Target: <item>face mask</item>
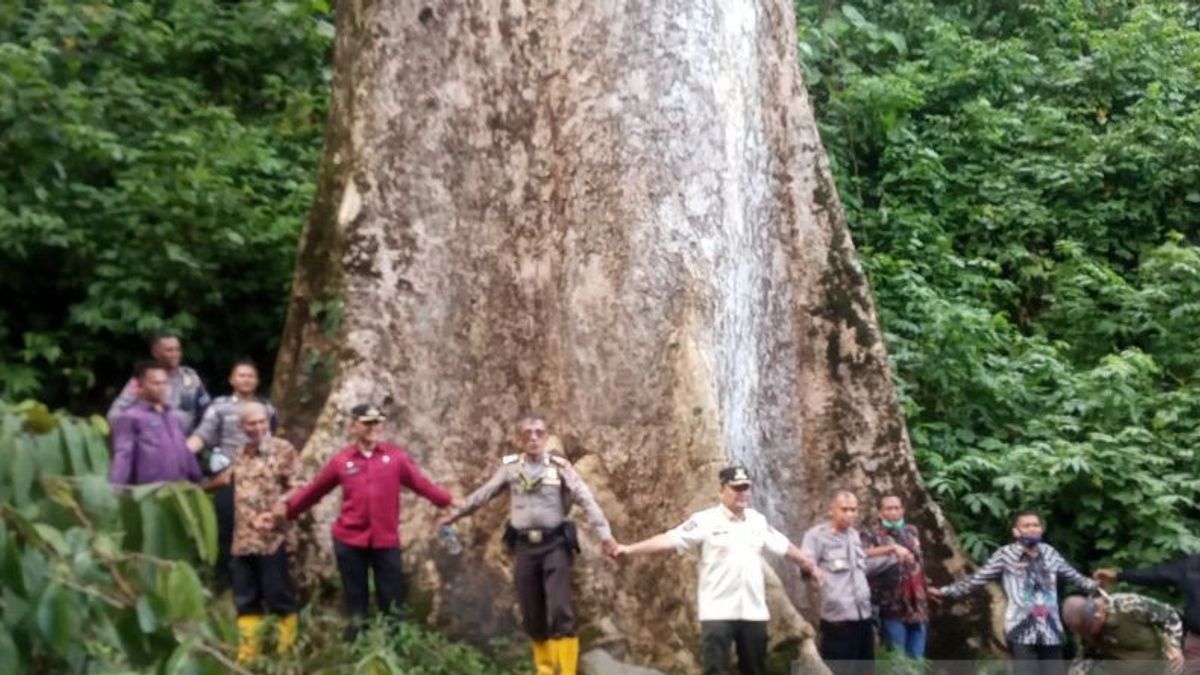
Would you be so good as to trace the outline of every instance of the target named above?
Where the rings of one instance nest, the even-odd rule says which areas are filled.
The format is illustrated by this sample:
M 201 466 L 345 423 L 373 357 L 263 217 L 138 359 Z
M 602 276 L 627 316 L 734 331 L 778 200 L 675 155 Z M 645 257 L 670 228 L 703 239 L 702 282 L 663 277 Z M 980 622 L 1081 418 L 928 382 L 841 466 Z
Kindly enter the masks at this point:
M 1023 546 L 1030 547 L 1036 546 L 1037 544 L 1041 543 L 1042 539 L 1041 535 L 1023 535 L 1017 538 Z
M 905 524 L 905 520 L 902 518 L 897 521 L 893 521 L 886 519 L 881 519 L 882 524 L 884 528 L 889 529 L 902 529 Z

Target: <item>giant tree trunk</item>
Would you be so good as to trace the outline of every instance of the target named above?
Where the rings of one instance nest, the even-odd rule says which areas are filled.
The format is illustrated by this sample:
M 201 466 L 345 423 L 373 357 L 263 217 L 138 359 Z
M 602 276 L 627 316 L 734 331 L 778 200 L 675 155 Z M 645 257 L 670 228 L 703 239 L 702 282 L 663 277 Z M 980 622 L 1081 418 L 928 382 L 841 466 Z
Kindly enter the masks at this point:
M 716 470 L 730 461 L 747 464 L 757 479 L 754 505 L 794 541 L 821 516 L 831 485 L 850 486 L 868 499 L 888 490 L 902 494 L 926 531 L 936 579 L 963 566 L 939 511 L 921 487 L 896 401 L 866 280 L 857 262 L 798 70 L 789 0 L 468 0 L 453 3 L 347 0 L 338 5 L 334 98 L 318 201 L 304 236 L 274 394 L 312 469 L 343 442 L 348 408 L 360 399 L 378 401 L 393 414 L 387 434 L 404 442 L 434 478 L 463 495 L 483 482 L 505 452 L 515 416 L 532 407 L 548 413 L 568 456 L 596 491 L 622 541 L 636 540 L 671 527 L 716 500 Z M 633 660 L 687 671 L 696 642 L 694 563 L 669 556 L 621 564 L 601 560 L 593 538 L 575 567 L 584 639 L 626 649 Z M 469 552 L 455 561 L 432 547 L 432 508 L 406 496 L 404 523 L 408 568 L 420 588 L 415 603 L 451 632 L 474 638 L 517 632 L 508 560 L 497 540 L 508 504 L 500 499 L 459 528 Z M 802 640 L 812 631 L 792 608 L 808 604 L 798 576 L 782 565 L 772 638 Z M 327 525 L 337 509 L 332 498 L 318 510 L 308 571 L 329 570 Z

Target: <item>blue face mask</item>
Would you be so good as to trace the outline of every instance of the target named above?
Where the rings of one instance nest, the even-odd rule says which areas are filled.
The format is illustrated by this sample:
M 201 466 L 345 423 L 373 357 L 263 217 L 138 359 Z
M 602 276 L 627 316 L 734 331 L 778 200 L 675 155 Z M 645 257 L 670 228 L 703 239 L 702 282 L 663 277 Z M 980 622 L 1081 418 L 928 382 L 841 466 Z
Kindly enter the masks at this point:
M 905 520 L 902 518 L 897 521 L 893 521 L 883 518 L 881 522 L 884 528 L 889 529 L 902 529 L 905 525 Z
M 1041 543 L 1042 539 L 1041 535 L 1023 535 L 1017 538 L 1023 546 L 1030 547 L 1036 546 L 1037 544 Z

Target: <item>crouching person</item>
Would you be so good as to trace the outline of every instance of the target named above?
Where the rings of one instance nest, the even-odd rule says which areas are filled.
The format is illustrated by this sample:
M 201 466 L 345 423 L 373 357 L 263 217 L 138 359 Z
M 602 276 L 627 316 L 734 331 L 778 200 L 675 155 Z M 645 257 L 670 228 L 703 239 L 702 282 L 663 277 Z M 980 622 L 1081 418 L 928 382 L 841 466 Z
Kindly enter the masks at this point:
M 288 441 L 270 436 L 269 412 L 261 402 L 247 401 L 239 404 L 239 423 L 247 439 L 230 468 L 234 489 L 234 520 L 231 550 L 231 573 L 240 639 L 237 657 L 238 663 L 246 663 L 258 657 L 261 650 L 260 629 L 264 614 L 278 615 L 277 649 L 280 654 L 288 651 L 297 640 L 297 598 L 289 572 L 286 523 L 256 520 L 260 514 L 282 500 L 290 490 L 297 453 Z

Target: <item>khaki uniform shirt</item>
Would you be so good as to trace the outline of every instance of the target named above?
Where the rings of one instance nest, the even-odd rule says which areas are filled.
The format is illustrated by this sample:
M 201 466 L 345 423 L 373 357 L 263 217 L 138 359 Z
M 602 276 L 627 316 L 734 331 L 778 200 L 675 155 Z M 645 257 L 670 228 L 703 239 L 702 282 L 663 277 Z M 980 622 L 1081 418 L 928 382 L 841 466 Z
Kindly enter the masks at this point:
M 257 448 L 247 444 L 242 447 L 232 466 L 234 485 L 234 526 L 231 553 L 236 556 L 273 554 L 286 541 L 290 531 L 287 524 L 273 530 L 260 530 L 252 526 L 253 519 L 261 513 L 268 511 L 285 497 L 292 488 L 297 452 L 289 442 L 280 438 L 270 437 L 262 442 Z
M 867 558 L 863 549 L 859 532 L 851 527 L 840 533 L 829 522 L 812 527 L 805 533 L 800 549 L 814 561 L 822 571 L 821 591 L 822 595 L 820 618 L 828 622 L 837 622 L 867 620 L 872 618 L 871 594 L 867 576 L 878 573 L 897 564 L 894 556 Z
M 502 493 L 510 494 L 510 521 L 512 526 L 520 530 L 531 529 L 551 529 L 564 522 L 572 501 L 582 507 L 588 522 L 602 540 L 612 539 L 610 526 L 604 514 L 586 485 L 566 459 L 547 453 L 539 460 L 530 460 L 522 453 L 504 456 L 501 466 L 485 484 L 470 495 L 455 513 L 455 518 L 468 515 Z

